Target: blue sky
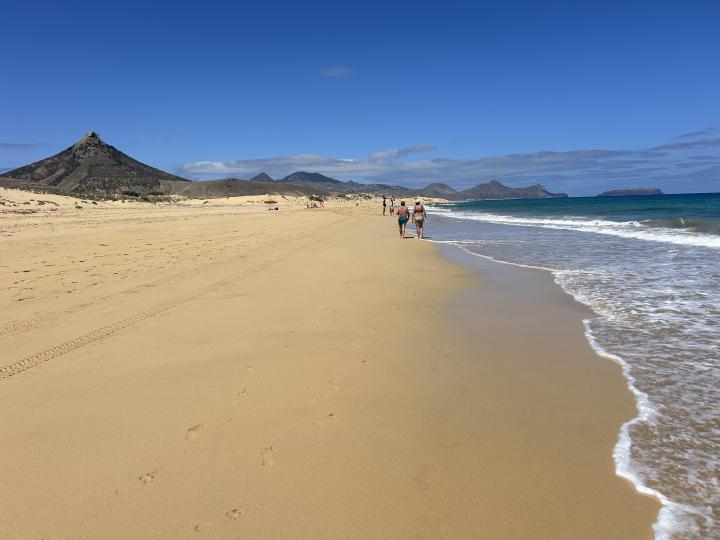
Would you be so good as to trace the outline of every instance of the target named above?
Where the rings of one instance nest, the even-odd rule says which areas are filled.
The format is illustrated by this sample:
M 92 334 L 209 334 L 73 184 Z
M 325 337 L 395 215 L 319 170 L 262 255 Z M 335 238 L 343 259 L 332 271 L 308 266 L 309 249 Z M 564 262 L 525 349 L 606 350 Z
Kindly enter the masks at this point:
M 495 178 L 515 187 L 539 182 L 554 190 L 585 196 L 611 187 L 658 186 L 669 192 L 720 191 L 720 1 L 631 2 L 359 2 L 168 3 L 162 2 L 37 2 L 2 0 L 0 11 L 3 44 L 0 56 L 0 169 L 10 169 L 62 150 L 88 130 L 97 130 L 106 141 L 145 163 L 191 178 L 248 177 L 262 169 L 277 177 L 298 169 L 322 172 L 343 179 L 420 185 L 440 180 L 460 189 Z

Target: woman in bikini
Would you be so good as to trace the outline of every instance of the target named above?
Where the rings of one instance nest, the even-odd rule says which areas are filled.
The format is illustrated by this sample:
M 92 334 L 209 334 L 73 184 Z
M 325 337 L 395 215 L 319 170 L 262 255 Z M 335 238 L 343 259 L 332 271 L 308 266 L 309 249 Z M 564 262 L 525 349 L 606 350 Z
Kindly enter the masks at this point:
M 424 238 L 423 232 L 423 228 L 427 215 L 424 206 L 419 199 L 415 201 L 415 205 L 413 211 L 412 219 L 415 226 L 418 240 Z

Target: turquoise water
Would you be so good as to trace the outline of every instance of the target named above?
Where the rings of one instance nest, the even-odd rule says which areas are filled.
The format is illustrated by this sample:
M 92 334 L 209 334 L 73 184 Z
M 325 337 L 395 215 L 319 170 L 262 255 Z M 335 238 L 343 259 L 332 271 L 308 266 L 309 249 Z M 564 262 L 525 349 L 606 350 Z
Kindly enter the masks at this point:
M 720 294 L 720 194 L 696 194 L 634 197 L 480 201 L 443 205 L 431 209 L 426 231 L 434 241 L 452 244 L 473 254 L 504 262 L 547 269 L 567 292 L 593 309 L 598 316 L 586 321 L 587 337 L 599 354 L 620 364 L 637 403 L 638 416 L 621 427 L 614 455 L 618 474 L 629 479 L 641 491 L 657 497 L 664 504 L 654 528 L 656 538 L 720 538 Z
M 461 211 L 481 211 L 494 214 L 507 214 L 519 216 L 547 218 L 571 216 L 576 217 L 586 217 L 618 222 L 638 222 L 650 226 L 663 226 L 709 233 L 720 234 L 720 192 L 709 194 L 688 194 L 653 196 L 603 197 L 584 197 L 560 199 L 524 199 L 472 201 L 455 204 L 450 206 Z

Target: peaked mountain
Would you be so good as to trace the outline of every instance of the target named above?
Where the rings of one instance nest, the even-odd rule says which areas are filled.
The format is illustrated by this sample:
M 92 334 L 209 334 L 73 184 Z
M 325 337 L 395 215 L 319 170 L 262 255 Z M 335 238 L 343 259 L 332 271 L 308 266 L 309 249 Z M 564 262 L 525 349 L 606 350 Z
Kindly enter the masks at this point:
M 185 179 L 170 174 L 142 163 L 128 156 L 102 140 L 96 132 L 90 131 L 72 146 L 55 155 L 34 163 L 4 173 L 3 177 L 26 182 L 29 186 L 42 187 L 54 187 L 66 192 L 111 194 L 112 193 L 133 192 L 144 194 L 163 191 L 163 184 L 170 182 L 190 182 Z
M 539 184 L 522 188 L 515 188 L 509 187 L 495 180 L 472 187 L 463 191 L 459 192 L 455 198 L 468 200 L 475 199 L 509 199 L 514 198 L 518 199 L 537 198 L 564 198 L 568 196 L 563 193 L 552 193 Z
M 267 174 L 264 172 L 262 172 L 249 179 L 249 181 L 260 182 L 273 182 L 274 180 Z
M 451 199 L 457 198 L 458 192 L 454 189 L 448 185 L 443 183 L 431 183 L 424 187 L 419 190 L 422 195 L 426 196 L 431 197 Z
M 302 171 L 297 171 L 277 181 L 280 182 L 303 183 L 314 183 L 337 184 L 343 184 L 343 182 L 326 176 L 319 173 L 314 173 Z

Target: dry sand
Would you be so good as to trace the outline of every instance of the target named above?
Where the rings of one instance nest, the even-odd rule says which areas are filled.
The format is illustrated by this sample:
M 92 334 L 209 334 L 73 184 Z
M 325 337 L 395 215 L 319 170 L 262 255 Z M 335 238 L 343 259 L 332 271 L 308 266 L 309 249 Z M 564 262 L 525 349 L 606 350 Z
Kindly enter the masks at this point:
M 438 256 L 432 243 L 398 239 L 392 219 L 376 215 L 379 206 L 334 204 L 323 210 L 305 210 L 302 200 L 281 202 L 281 212 L 266 212 L 260 203 L 238 200 L 156 206 L 130 203 L 87 204 L 79 211 L 71 199 L 63 210 L 0 214 L 0 536 L 12 538 L 647 538 L 658 506 L 613 474 L 611 452 L 620 422 L 634 412 L 618 369 L 592 352 L 582 337 L 581 312 L 544 275 L 488 264 L 477 275 Z M 6 189 L 5 200 L 20 196 Z

